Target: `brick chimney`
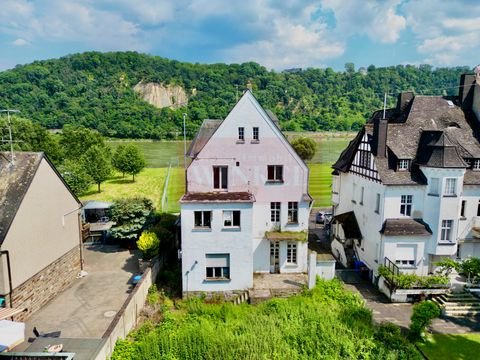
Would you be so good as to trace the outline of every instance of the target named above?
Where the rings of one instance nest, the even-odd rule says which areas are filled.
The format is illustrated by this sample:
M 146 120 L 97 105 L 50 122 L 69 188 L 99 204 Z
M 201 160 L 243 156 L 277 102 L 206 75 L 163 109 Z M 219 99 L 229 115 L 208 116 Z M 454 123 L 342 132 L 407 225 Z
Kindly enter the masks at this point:
M 472 110 L 475 114 L 478 121 L 480 121 L 480 65 L 477 65 L 477 66 L 474 71 L 475 73 L 475 82 L 473 86 L 472 106 Z

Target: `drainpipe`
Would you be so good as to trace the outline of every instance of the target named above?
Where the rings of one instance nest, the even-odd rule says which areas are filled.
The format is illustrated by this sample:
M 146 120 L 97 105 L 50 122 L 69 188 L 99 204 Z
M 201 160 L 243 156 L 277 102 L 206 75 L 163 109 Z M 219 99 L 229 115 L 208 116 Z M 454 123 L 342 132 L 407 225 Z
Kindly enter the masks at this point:
M 81 270 L 83 270 L 83 239 L 82 228 L 81 224 L 82 224 L 80 216 L 81 216 L 80 211 L 83 207 L 82 203 L 81 206 L 75 209 L 64 214 L 63 213 L 62 220 L 62 226 L 65 226 L 65 217 L 69 215 L 78 211 L 77 215 L 79 230 L 79 236 L 80 256 L 80 260 Z
M 9 282 L 9 298 L 10 306 L 12 309 L 13 305 L 12 295 L 13 289 L 12 283 L 11 268 L 9 254 L 8 250 L 1 250 L 0 253 L 0 257 L 5 254 L 7 258 L 7 266 Z

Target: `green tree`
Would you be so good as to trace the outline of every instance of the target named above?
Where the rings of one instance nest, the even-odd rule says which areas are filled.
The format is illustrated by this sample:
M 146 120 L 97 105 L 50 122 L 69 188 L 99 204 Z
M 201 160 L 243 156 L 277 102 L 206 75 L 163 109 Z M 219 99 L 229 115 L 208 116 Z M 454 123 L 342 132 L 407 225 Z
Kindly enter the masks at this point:
M 101 190 L 100 186 L 104 181 L 108 179 L 112 171 L 110 154 L 109 147 L 105 146 L 93 145 L 88 149 L 82 157 L 82 162 L 87 173 L 93 180 L 98 186 L 98 192 L 102 191 Z
M 117 149 L 113 157 L 112 162 L 115 168 L 124 174 L 127 173 L 133 175 L 133 183 L 135 180 L 135 175 L 139 173 L 146 165 L 145 158 L 143 154 L 137 146 L 133 144 L 126 145 L 120 145 Z
M 105 145 L 104 139 L 101 134 L 94 130 L 79 126 L 65 125 L 61 134 L 60 143 L 62 145 L 65 156 L 68 159 L 77 160 L 93 146 L 104 147 Z
M 432 301 L 428 300 L 427 301 L 423 301 L 413 306 L 413 310 L 411 320 L 409 336 L 413 341 L 417 341 L 423 338 L 423 334 L 426 327 L 430 325 L 432 320 L 440 316 L 441 311 L 438 305 Z
M 95 183 L 92 178 L 88 173 L 83 162 L 79 162 L 71 160 L 67 160 L 59 167 L 59 171 L 65 181 L 69 186 L 74 193 L 78 196 L 87 191 L 91 184 Z
M 115 222 L 115 226 L 111 230 L 111 236 L 115 239 L 132 245 L 137 240 L 141 232 L 150 224 L 153 219 L 153 214 L 154 208 L 151 200 L 144 198 L 132 198 L 128 199 L 122 199 L 115 201 L 109 210 L 109 216 L 112 221 Z
M 294 139 L 291 144 L 294 149 L 300 157 L 304 160 L 311 160 L 315 154 L 316 148 L 316 144 L 314 140 L 310 138 L 304 137 L 300 137 L 295 139 Z

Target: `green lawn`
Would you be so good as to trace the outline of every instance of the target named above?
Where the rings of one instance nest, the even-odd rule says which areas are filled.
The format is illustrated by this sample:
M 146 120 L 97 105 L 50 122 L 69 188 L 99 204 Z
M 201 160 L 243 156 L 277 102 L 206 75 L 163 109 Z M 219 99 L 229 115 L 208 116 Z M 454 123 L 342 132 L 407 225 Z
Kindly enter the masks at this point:
M 166 168 L 145 168 L 142 172 L 135 177 L 135 182 L 132 182 L 132 176 L 126 176 L 122 178 L 121 174 L 116 174 L 113 178 L 108 180 L 101 185 L 101 192 L 97 193 L 97 185 L 92 185 L 89 191 L 80 197 L 81 200 L 94 200 L 111 201 L 115 199 L 139 196 L 151 199 L 156 209 L 160 209 L 162 193 L 167 170 Z
M 430 360 L 448 360 L 452 359 L 461 360 L 480 359 L 480 333 L 474 333 L 472 334 L 437 334 L 431 335 L 425 343 L 419 343 L 418 346 L 425 356 Z
M 330 164 L 309 164 L 310 171 L 309 184 L 309 190 L 310 194 L 315 200 L 314 207 L 326 207 L 331 205 L 331 180 L 332 176 L 331 174 L 332 170 Z
M 169 184 L 167 191 L 167 200 L 165 206 L 164 212 L 175 213 L 180 212 L 180 205 L 178 201 L 185 192 L 185 172 L 184 168 L 180 168 L 171 168 Z

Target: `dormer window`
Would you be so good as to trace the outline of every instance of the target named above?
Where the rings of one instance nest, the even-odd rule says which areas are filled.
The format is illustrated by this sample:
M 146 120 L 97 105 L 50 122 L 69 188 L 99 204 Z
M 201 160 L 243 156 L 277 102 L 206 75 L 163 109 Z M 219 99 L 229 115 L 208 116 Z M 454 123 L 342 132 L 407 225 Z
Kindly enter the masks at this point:
M 410 165 L 410 160 L 408 159 L 400 159 L 398 163 L 398 170 L 403 171 L 408 170 Z
M 480 170 L 480 159 L 474 159 L 472 163 L 472 169 L 474 170 L 478 170 L 476 171 Z

